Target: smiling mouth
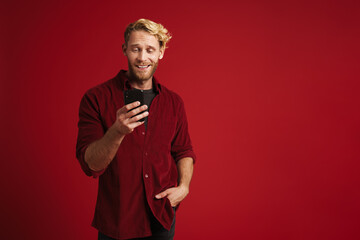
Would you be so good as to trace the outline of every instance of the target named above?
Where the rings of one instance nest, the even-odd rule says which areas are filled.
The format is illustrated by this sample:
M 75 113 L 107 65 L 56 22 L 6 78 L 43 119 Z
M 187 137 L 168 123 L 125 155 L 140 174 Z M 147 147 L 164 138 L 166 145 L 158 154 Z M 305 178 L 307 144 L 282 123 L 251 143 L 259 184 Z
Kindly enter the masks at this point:
M 147 69 L 151 66 L 149 65 L 136 65 L 137 68 L 143 70 Z

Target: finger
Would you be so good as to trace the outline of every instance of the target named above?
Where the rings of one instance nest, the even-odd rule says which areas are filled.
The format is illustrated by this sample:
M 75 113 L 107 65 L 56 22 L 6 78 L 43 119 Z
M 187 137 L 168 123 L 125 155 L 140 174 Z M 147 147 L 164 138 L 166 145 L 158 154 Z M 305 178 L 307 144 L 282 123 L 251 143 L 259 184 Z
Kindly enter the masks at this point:
M 143 105 L 140 107 L 136 108 L 132 110 L 127 113 L 126 113 L 125 117 L 127 118 L 131 118 L 137 114 L 144 111 L 148 108 L 147 105 Z
M 135 116 L 129 119 L 129 123 L 135 122 L 139 121 L 139 120 L 144 118 L 148 116 L 149 115 L 149 111 L 148 113 L 147 111 L 143 113 Z
M 129 104 L 125 105 L 121 108 L 120 109 L 121 113 L 126 113 L 130 110 L 134 108 L 139 106 L 140 104 L 140 102 L 138 101 L 134 101 L 136 102 L 133 102 Z
M 143 121 L 140 122 L 138 121 L 132 123 L 131 124 L 130 122 L 129 127 L 133 130 L 137 127 L 143 124 L 145 122 Z
M 167 191 L 167 190 L 160 193 L 155 196 L 158 200 L 159 199 L 166 197 L 168 195 Z

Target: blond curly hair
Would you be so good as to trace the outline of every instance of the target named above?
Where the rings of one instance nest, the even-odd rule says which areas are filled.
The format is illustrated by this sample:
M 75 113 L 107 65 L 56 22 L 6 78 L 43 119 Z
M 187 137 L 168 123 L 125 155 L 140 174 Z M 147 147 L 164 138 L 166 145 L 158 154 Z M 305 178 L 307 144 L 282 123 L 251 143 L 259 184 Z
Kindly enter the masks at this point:
M 159 42 L 161 48 L 166 48 L 166 45 L 172 37 L 168 31 L 163 25 L 159 24 L 147 19 L 141 19 L 129 24 L 126 29 L 124 34 L 125 44 L 127 45 L 131 32 L 134 31 L 143 30 L 149 33 L 157 38 Z

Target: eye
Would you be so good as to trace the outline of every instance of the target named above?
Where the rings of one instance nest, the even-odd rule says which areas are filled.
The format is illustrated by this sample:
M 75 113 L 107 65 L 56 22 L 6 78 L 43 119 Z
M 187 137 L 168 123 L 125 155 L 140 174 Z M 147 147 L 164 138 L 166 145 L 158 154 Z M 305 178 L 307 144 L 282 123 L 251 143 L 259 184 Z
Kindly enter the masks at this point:
M 132 52 L 138 52 L 139 50 L 139 48 L 134 48 L 133 47 Z
M 155 50 L 151 48 L 146 51 L 149 53 L 153 53 L 154 51 Z

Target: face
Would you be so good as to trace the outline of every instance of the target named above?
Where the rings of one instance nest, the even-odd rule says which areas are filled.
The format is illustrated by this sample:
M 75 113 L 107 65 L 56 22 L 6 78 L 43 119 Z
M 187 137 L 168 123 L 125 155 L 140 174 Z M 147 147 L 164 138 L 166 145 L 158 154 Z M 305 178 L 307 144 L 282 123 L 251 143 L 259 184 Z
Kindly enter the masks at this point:
M 123 44 L 123 51 L 128 60 L 128 66 L 129 70 L 128 73 L 130 78 L 136 81 L 143 81 L 141 82 L 152 80 L 152 77 L 155 72 L 158 65 L 159 59 L 162 59 L 164 51 L 160 46 L 159 42 L 156 37 L 152 35 L 145 31 L 133 31 L 130 35 L 127 45 Z

